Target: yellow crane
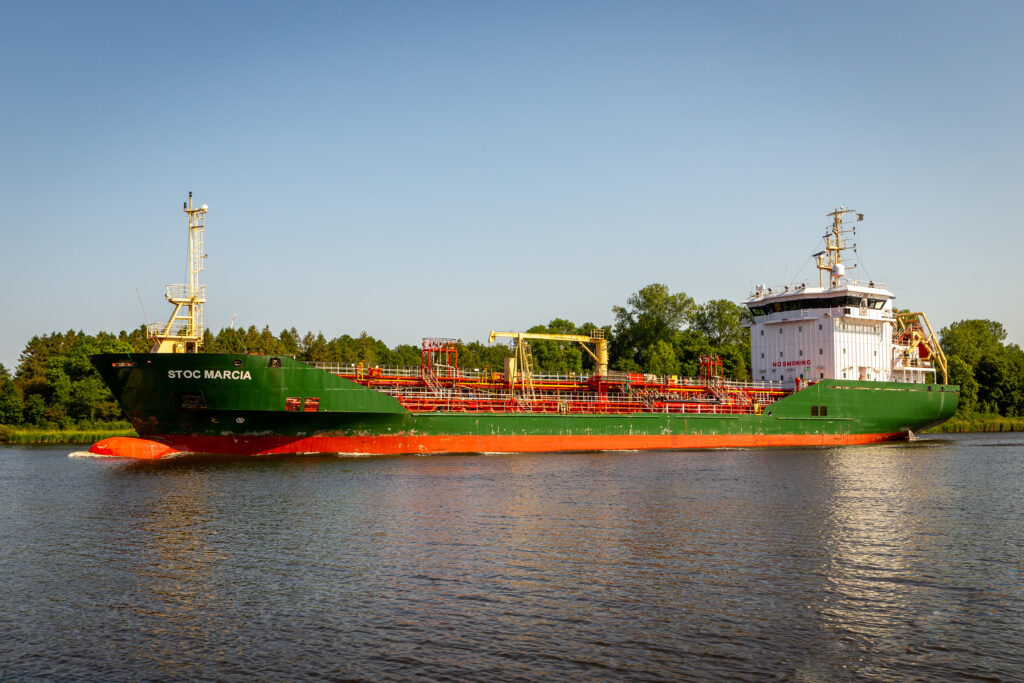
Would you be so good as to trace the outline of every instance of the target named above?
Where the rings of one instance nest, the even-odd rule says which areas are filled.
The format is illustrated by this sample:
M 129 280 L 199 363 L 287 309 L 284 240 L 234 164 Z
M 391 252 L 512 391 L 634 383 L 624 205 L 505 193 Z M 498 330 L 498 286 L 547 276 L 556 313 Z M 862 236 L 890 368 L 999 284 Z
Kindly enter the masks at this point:
M 926 315 L 922 312 L 906 312 L 896 312 L 896 336 L 901 339 L 904 347 L 904 354 L 909 356 L 912 349 L 917 348 L 919 358 L 931 362 L 942 371 L 943 384 L 948 384 L 948 365 L 947 358 L 940 345 L 937 337 Z
M 528 359 L 528 353 L 526 349 L 525 340 L 531 339 L 555 341 L 576 342 L 593 358 L 596 364 L 596 374 L 604 376 L 608 374 L 608 358 L 607 341 L 604 337 L 604 331 L 600 329 L 593 329 L 589 335 L 580 335 L 491 331 L 489 337 L 489 343 L 493 343 L 498 336 L 517 339 L 517 355 L 521 358 L 523 374 L 526 379 L 531 373 L 531 368 L 522 359 Z M 591 350 L 586 344 L 593 344 L 595 348 Z

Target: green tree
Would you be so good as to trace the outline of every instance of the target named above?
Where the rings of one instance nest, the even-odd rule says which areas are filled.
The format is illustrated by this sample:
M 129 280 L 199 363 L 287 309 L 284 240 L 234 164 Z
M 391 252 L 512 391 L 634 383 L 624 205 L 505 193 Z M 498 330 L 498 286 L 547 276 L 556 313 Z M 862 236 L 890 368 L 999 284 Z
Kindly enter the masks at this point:
M 47 408 L 43 397 L 39 394 L 31 394 L 26 397 L 24 403 L 24 412 L 25 422 L 33 425 L 40 426 L 45 425 Z
M 972 413 L 977 406 L 979 385 L 974 376 L 973 368 L 958 355 L 950 355 L 947 362 L 949 384 L 960 385 L 960 393 L 957 411 L 959 415 L 966 415 Z
M 611 344 L 611 354 L 616 359 L 612 362 L 618 369 L 629 370 L 642 366 L 645 355 L 652 353 L 651 349 L 657 349 L 657 342 L 663 341 L 671 345 L 676 344 L 683 327 L 689 322 L 695 308 L 694 300 L 683 292 L 672 294 L 665 284 L 654 283 L 643 288 L 629 297 L 626 307 L 614 306 L 612 310 L 615 317 L 614 334 Z
M 388 363 L 401 366 L 416 366 L 421 364 L 421 348 L 408 344 L 399 344 L 392 350 L 392 358 Z
M 499 344 L 492 346 L 477 341 L 459 345 L 459 361 L 461 367 L 478 369 L 493 372 L 502 372 L 504 365 L 504 359 L 509 356 L 508 344 Z
M 243 335 L 240 331 L 233 328 L 222 328 L 215 337 L 216 347 L 218 353 L 246 353 L 245 339 Z
M 322 332 L 314 336 L 312 332 L 308 331 L 303 337 L 300 343 L 300 359 L 307 362 L 328 362 L 328 343 Z
M 20 424 L 23 419 L 23 408 L 21 395 L 12 378 L 4 366 L 0 363 L 0 424 L 13 425 Z
M 147 352 L 151 349 L 152 344 L 147 337 L 146 327 L 143 325 L 133 330 L 129 333 L 122 331 L 116 336 L 118 340 L 127 346 L 127 350 L 134 353 L 143 353 Z M 205 334 L 209 334 L 208 329 L 204 334 L 204 340 Z M 204 352 L 209 350 L 204 347 Z
M 554 374 L 583 373 L 583 358 L 586 353 L 577 342 L 567 342 L 547 340 L 529 340 L 534 363 L 534 372 Z M 528 329 L 528 333 L 577 335 L 584 334 L 576 325 L 565 319 L 558 318 L 551 321 L 546 325 L 536 325 Z
M 975 373 L 979 386 L 978 395 L 979 403 L 984 407 L 1005 416 L 1016 416 L 1024 414 L 1024 354 L 1015 344 L 986 354 L 979 361 Z
M 971 319 L 955 322 L 940 331 L 941 344 L 949 360 L 948 369 L 950 383 L 962 386 L 958 414 L 967 414 L 974 410 L 1012 416 L 1024 414 L 1024 353 L 1016 344 L 1004 345 L 1007 334 L 1001 323 L 984 319 Z
M 282 349 L 281 353 L 289 355 L 296 356 L 300 353 L 299 346 L 299 334 L 295 327 L 281 331 L 278 336 Z
M 747 380 L 750 376 L 749 366 L 750 354 L 750 333 L 746 326 L 751 320 L 750 312 L 746 307 L 724 299 L 710 301 L 698 306 L 693 316 L 692 328 L 703 334 L 708 340 L 711 346 L 710 353 L 722 357 L 725 376 Z
M 681 332 L 675 343 L 675 349 L 676 355 L 680 362 L 680 375 L 693 378 L 699 376 L 700 357 L 712 354 L 713 350 L 711 344 L 706 335 L 694 329 L 688 329 Z
M 255 351 L 259 353 L 270 355 L 279 355 L 283 353 L 284 347 L 277 337 L 271 331 L 268 324 L 260 331 Z
M 1003 342 L 1007 336 L 1005 329 L 1001 323 L 982 319 L 971 319 L 956 322 L 940 330 L 940 342 L 945 354 L 960 356 L 971 368 L 976 368 L 982 357 L 1001 348 Z
M 678 375 L 680 370 L 680 364 L 672 344 L 664 340 L 659 340 L 647 348 L 644 353 L 644 366 L 647 371 L 659 375 Z
M 205 329 L 204 328 L 202 345 L 201 349 L 203 353 L 219 353 L 220 349 L 216 338 L 209 328 Z
M 749 343 L 749 331 L 743 324 L 751 322 L 751 315 L 746 307 L 724 299 L 709 301 L 695 308 L 692 316 L 691 327 L 705 335 L 708 339 L 712 346 L 742 346 Z

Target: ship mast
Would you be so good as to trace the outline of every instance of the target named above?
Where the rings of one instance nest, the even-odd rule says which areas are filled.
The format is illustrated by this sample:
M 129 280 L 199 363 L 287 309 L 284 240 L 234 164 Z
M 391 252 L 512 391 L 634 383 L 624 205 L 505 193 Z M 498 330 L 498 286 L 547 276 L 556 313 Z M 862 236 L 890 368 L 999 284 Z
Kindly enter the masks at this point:
M 844 214 L 855 214 L 855 221 L 863 220 L 864 215 L 842 206 L 826 215 L 833 217 L 833 225 L 823 238 L 825 242 L 825 250 L 814 255 L 819 272 L 819 285 L 823 287 L 826 273 L 829 279 L 830 287 L 837 286 L 844 275 L 847 268 L 852 268 L 856 266 L 847 266 L 841 262 L 841 252 L 847 250 L 855 248 L 855 245 L 847 240 L 845 236 L 853 234 L 854 230 L 852 226 L 848 228 L 844 228 Z
M 153 344 L 150 352 L 161 353 L 197 353 L 202 344 L 205 295 L 205 286 L 199 285 L 199 272 L 204 269 L 204 240 L 205 216 L 209 207 L 205 204 L 199 207 L 193 207 L 192 192 L 189 192 L 189 197 L 182 207 L 188 218 L 187 284 L 167 285 L 165 297 L 175 308 L 167 324 L 150 324 L 147 329 L 147 337 Z

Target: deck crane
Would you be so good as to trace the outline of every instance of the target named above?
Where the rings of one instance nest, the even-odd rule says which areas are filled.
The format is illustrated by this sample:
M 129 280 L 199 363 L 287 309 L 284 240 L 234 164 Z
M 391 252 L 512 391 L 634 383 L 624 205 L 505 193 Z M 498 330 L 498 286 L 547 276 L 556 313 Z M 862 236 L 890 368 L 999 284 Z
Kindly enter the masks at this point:
M 587 335 L 512 332 L 500 331 L 491 331 L 488 339 L 489 343 L 493 343 L 497 337 L 507 337 L 516 339 L 518 353 L 524 378 L 529 378 L 532 370 L 529 366 L 525 340 L 530 339 L 571 342 L 578 342 L 582 347 L 594 360 L 596 365 L 595 374 L 605 376 L 608 372 L 608 356 L 607 341 L 604 336 L 604 329 L 594 329 Z M 594 344 L 594 350 L 590 349 L 586 344 Z
M 948 364 L 946 356 L 941 347 L 938 338 L 924 312 L 896 312 L 896 324 L 894 332 L 894 347 L 898 350 L 902 349 L 902 353 L 905 359 L 909 359 L 915 349 L 920 360 L 930 361 L 941 370 L 944 384 L 948 384 Z

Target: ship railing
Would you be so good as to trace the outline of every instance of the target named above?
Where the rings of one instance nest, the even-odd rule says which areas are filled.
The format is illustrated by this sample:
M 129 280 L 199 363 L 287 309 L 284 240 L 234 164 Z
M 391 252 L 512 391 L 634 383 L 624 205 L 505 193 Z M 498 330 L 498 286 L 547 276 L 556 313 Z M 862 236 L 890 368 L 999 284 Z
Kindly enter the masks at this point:
M 545 382 L 587 382 L 591 377 L 591 375 L 582 373 L 534 373 L 530 376 L 536 381 Z
M 594 392 L 540 392 L 531 398 L 524 397 L 520 392 L 502 393 L 447 389 L 436 391 L 430 389 L 392 386 L 378 389 L 383 393 L 393 396 L 412 411 L 454 410 L 480 412 L 494 411 L 504 412 L 515 406 L 512 412 L 635 413 L 741 414 L 753 413 L 774 402 L 775 398 L 766 398 L 753 403 L 729 403 L 710 398 L 690 398 L 686 400 L 666 400 L 662 397 L 651 396 L 644 400 L 623 395 L 601 394 Z
M 750 291 L 750 298 L 767 295 L 776 296 L 780 294 L 789 294 L 798 293 L 810 288 L 819 288 L 821 284 L 808 281 L 803 282 L 766 285 L 762 285 Z M 842 279 L 842 285 L 849 285 L 860 286 L 878 289 L 885 289 L 885 283 L 881 281 L 871 280 L 861 280 L 850 278 L 844 276 Z
M 173 284 L 171 285 L 166 285 L 165 297 L 169 300 L 187 300 L 192 298 L 190 291 L 189 285 L 183 284 Z M 196 288 L 195 295 L 195 299 L 205 301 L 206 295 L 206 285 L 201 285 Z
M 849 278 L 845 278 L 845 284 L 868 287 L 879 289 L 885 289 L 885 283 L 880 281 L 870 280 L 860 280 Z
M 930 361 L 917 358 L 909 358 L 895 364 L 894 369 L 912 368 L 927 369 L 934 369 L 934 365 Z
M 398 366 L 373 364 L 313 362 L 308 362 L 314 367 L 334 374 L 358 376 L 367 377 L 372 369 L 375 375 L 390 377 L 422 378 L 422 366 Z M 494 372 L 479 368 L 469 369 L 458 368 L 457 375 L 449 366 L 445 366 L 435 375 L 440 379 L 490 380 Z M 536 381 L 543 382 L 552 382 L 583 383 L 589 380 L 592 375 L 581 373 L 535 373 L 530 376 Z
M 367 377 L 372 369 L 374 373 L 391 377 L 420 378 L 422 369 L 418 366 L 405 366 L 371 365 L 355 363 L 342 363 L 308 362 L 308 364 L 320 369 L 334 374 Z
M 190 323 L 189 319 L 175 319 L 168 329 L 167 323 L 151 323 L 147 325 L 147 336 L 150 337 L 160 336 L 165 337 L 183 337 L 193 338 L 189 333 Z
M 417 366 L 373 365 L 354 363 L 334 363 L 309 361 L 307 364 L 333 374 L 356 377 L 363 379 L 379 376 L 389 378 L 395 377 L 417 379 L 422 378 L 422 368 Z M 694 388 L 702 388 L 706 386 L 702 380 L 694 378 L 634 373 L 632 375 L 642 377 L 644 383 L 669 387 Z M 720 380 L 716 383 L 716 387 L 737 391 L 771 392 L 781 390 L 782 386 L 780 382 Z M 593 378 L 593 375 L 582 373 L 534 373 L 531 378 L 537 383 L 555 383 L 584 384 Z M 489 381 L 494 372 L 482 369 L 460 369 L 458 371 L 458 379 Z M 630 373 L 613 371 L 601 378 L 606 381 L 630 384 Z M 187 325 L 187 321 L 181 321 L 172 328 L 172 334 L 183 332 Z M 437 376 L 443 380 L 457 379 L 455 376 L 442 373 Z M 149 327 L 162 328 L 162 324 L 154 324 Z

